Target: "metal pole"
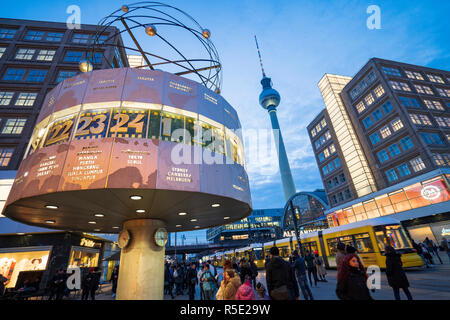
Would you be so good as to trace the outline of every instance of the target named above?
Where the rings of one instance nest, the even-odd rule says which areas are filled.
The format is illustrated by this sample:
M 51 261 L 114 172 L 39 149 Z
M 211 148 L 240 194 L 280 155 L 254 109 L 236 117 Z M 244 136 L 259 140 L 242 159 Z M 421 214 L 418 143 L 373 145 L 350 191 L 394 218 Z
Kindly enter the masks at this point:
M 177 232 L 175 232 L 175 260 L 177 260 Z
M 289 202 L 294 225 L 294 230 L 296 235 L 298 248 L 299 249 L 299 253 L 303 256 L 303 252 L 301 244 L 301 240 L 299 234 L 298 228 L 297 219 L 296 215 L 294 211 L 294 207 L 291 199 Z

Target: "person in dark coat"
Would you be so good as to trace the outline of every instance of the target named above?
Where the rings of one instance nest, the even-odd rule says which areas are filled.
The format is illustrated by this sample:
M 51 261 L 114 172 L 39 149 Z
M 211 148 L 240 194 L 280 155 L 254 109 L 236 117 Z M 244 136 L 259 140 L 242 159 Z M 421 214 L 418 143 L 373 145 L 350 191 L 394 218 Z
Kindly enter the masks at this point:
M 305 260 L 300 256 L 299 255 L 297 250 L 293 251 L 292 259 L 293 263 L 292 266 L 296 275 L 298 283 L 301 289 L 303 296 L 305 300 L 314 300 L 311 290 L 308 284 L 308 281 L 306 273 L 306 269 Z
M 269 295 L 272 300 L 294 300 L 298 299 L 299 292 L 296 280 L 294 274 L 293 270 L 289 263 L 281 258 L 279 255 L 279 249 L 275 246 L 270 249 L 271 260 L 267 263 L 266 268 L 266 281 Z
M 112 273 L 111 277 L 112 287 L 112 296 L 115 297 L 116 295 L 118 279 L 119 271 L 119 266 L 115 266 Z
M 336 290 L 336 294 L 339 299 L 344 300 L 373 300 L 369 292 L 369 288 L 367 286 L 367 275 L 365 270 L 359 258 L 356 254 L 348 254 L 344 259 L 341 266 L 340 270 L 338 274 L 338 280 Z
M 250 259 L 249 264 L 250 264 L 251 274 L 252 272 L 251 279 L 253 284 L 253 288 L 256 289 L 256 277 L 258 276 L 258 272 L 257 267 L 253 259 Z
M 317 276 L 317 271 L 316 267 L 314 263 L 314 258 L 312 254 L 308 251 L 306 251 L 305 260 L 307 268 L 309 280 L 312 288 L 313 285 L 311 277 L 311 273 L 313 276 L 314 280 L 314 284 L 317 288 L 318 277 Z
M 186 273 L 186 282 L 188 286 L 189 298 L 190 300 L 194 300 L 195 298 L 195 287 L 198 283 L 198 281 L 196 267 L 195 263 L 192 263 L 188 269 Z
M 66 282 L 67 276 L 63 269 L 58 269 L 57 273 L 52 279 L 50 282 L 50 292 L 48 300 L 53 300 L 51 299 L 55 296 L 56 301 L 57 300 L 61 300 L 64 294 L 64 292 L 66 288 Z
M 392 246 L 386 246 L 385 250 L 386 260 L 386 273 L 389 285 L 393 288 L 394 294 L 396 300 L 400 300 L 400 287 L 404 291 L 408 299 L 408 300 L 412 300 L 412 296 L 408 288 L 409 287 L 409 283 L 405 273 L 402 267 L 401 254 L 397 253 Z
M 251 280 L 252 276 L 252 272 L 249 264 L 246 260 L 245 258 L 242 258 L 240 262 L 239 268 L 240 270 L 240 274 L 241 283 L 244 284 L 245 282 L 246 276 L 248 276 Z

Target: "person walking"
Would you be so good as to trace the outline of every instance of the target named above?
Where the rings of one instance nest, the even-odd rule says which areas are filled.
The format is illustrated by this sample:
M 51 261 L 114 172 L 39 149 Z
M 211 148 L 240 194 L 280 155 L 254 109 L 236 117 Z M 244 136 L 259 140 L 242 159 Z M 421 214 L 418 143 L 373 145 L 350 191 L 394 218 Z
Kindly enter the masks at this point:
M 115 266 L 112 273 L 111 277 L 112 287 L 112 297 L 115 298 L 116 296 L 117 287 L 118 281 L 119 270 L 119 266 Z
M 444 237 L 441 241 L 441 246 L 443 249 L 447 254 L 450 260 L 450 244 L 448 240 Z
M 251 279 L 252 273 L 249 263 L 248 263 L 245 258 L 242 258 L 240 262 L 239 269 L 240 267 L 240 275 L 241 283 L 244 283 L 247 276 Z
M 53 296 L 55 296 L 55 300 L 61 300 L 64 294 L 64 292 L 66 288 L 66 281 L 67 277 L 66 274 L 62 268 L 60 268 L 50 282 L 50 292 L 48 300 L 52 300 Z
M 424 242 L 426 245 L 430 253 L 431 254 L 435 255 L 437 257 L 441 264 L 443 264 L 443 263 L 440 257 L 438 252 L 438 248 L 431 238 L 430 240 L 427 236 Z
M 416 252 L 422 259 L 426 265 L 427 268 L 430 268 L 428 261 L 428 259 L 426 259 L 423 252 L 422 247 L 419 243 L 418 245 L 413 239 L 412 242 L 413 247 L 416 251 Z
M 255 294 L 252 285 L 251 280 L 251 276 L 247 275 L 246 274 L 245 281 L 238 289 L 235 296 L 235 300 L 255 300 Z
M 201 276 L 200 281 L 203 285 L 203 289 L 205 298 L 205 300 L 213 300 L 213 294 L 215 289 L 215 280 L 213 275 L 209 269 L 209 265 L 205 263 L 203 270 L 203 272 Z
M 395 300 L 400 300 L 400 288 L 403 290 L 409 300 L 412 300 L 412 296 L 408 288 L 409 287 L 409 283 L 405 273 L 402 267 L 401 254 L 397 253 L 392 246 L 386 246 L 385 250 L 386 262 L 386 273 L 388 281 L 389 286 L 393 288 Z
M 222 292 L 222 296 L 223 300 L 234 300 L 236 295 L 237 291 L 241 284 L 240 277 L 234 269 L 228 269 L 224 271 L 224 279 L 221 284 L 222 287 L 223 285 Z
M 306 269 L 305 260 L 299 255 L 297 250 L 293 250 L 293 268 L 295 272 L 296 277 L 304 298 L 306 300 L 314 300 L 311 290 L 308 284 L 308 281 L 306 273 Z
M 311 277 L 311 273 L 313 275 L 314 283 L 315 287 L 317 287 L 317 281 L 318 283 L 317 275 L 317 271 L 314 262 L 314 258 L 310 253 L 309 251 L 306 251 L 305 260 L 307 268 L 309 280 L 311 284 L 311 288 L 313 285 Z
M 181 295 L 183 295 L 183 286 L 184 276 L 183 269 L 181 265 L 182 264 L 177 264 L 177 266 L 174 273 L 174 278 L 176 290 L 176 296 Z
M 199 272 L 198 270 L 197 277 L 198 281 L 200 290 L 200 300 L 204 300 L 205 298 L 203 287 L 203 283 L 201 282 L 201 278 L 203 274 L 204 271 L 203 271 L 205 264 L 204 264 L 199 267 Z
M 271 260 L 266 267 L 266 281 L 268 289 L 269 295 L 273 300 L 293 300 L 297 299 L 299 295 L 298 291 L 298 287 L 295 278 L 293 270 L 289 263 L 283 259 L 279 255 L 279 249 L 275 246 L 270 249 Z
M 250 265 L 251 275 L 251 279 L 253 284 L 253 288 L 256 289 L 256 279 L 258 275 L 257 265 L 255 263 L 253 259 L 250 259 L 249 263 Z
M 423 243 L 418 244 L 420 245 L 424 255 L 425 259 L 427 259 L 430 266 L 434 266 L 434 262 L 431 254 L 428 249 L 428 247 Z
M 339 272 L 341 266 L 344 259 L 346 255 L 345 246 L 345 244 L 341 242 L 338 242 L 337 247 L 336 258 L 335 258 L 337 270 Z
M 198 283 L 197 273 L 196 271 L 196 267 L 195 263 L 191 263 L 191 264 L 186 273 L 186 282 L 188 286 L 189 298 L 190 300 L 194 300 L 195 298 L 195 287 Z
M 336 294 L 339 299 L 344 300 L 373 300 L 369 292 L 369 288 L 367 286 L 367 275 L 365 270 L 359 258 L 356 254 L 352 253 L 347 255 L 342 263 L 342 265 L 338 274 L 338 280 L 336 290 Z
M 320 256 L 319 255 L 317 251 L 315 251 L 314 256 L 314 264 L 316 268 L 317 273 L 319 280 L 320 281 L 324 282 L 328 282 L 325 277 L 326 275 L 326 270 L 324 266 L 324 262 L 322 257 Z

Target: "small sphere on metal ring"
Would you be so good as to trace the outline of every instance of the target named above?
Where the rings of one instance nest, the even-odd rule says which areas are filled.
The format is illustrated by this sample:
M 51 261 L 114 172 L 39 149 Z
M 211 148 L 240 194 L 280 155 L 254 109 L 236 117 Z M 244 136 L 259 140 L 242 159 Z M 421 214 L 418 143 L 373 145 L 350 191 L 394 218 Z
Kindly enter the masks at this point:
M 157 34 L 157 30 L 155 26 L 150 24 L 149 26 L 148 24 L 145 30 L 146 34 L 150 36 L 155 36 Z
M 87 72 L 89 72 L 93 70 L 93 67 L 91 63 L 87 60 L 81 60 L 79 64 L 79 70 L 84 73 Z
M 123 12 L 127 13 L 129 11 L 129 7 L 127 5 L 123 5 L 121 8 Z
M 207 29 L 203 29 L 202 32 L 202 36 L 207 39 L 209 39 L 211 35 L 210 31 Z
M 218 87 L 215 91 L 215 93 L 220 94 L 221 92 L 219 88 Z

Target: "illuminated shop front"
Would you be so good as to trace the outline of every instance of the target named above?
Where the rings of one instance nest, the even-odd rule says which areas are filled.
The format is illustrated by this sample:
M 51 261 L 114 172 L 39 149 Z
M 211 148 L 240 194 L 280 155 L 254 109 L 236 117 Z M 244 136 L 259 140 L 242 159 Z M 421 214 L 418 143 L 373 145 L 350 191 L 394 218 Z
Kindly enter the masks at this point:
M 372 194 L 355 200 L 342 206 L 330 209 L 327 213 L 327 218 L 329 226 L 337 226 L 382 216 L 390 216 L 401 221 L 408 230 L 413 239 L 422 241 L 426 237 L 430 237 L 439 242 L 444 236 L 448 238 L 447 230 L 450 226 L 449 205 L 450 194 L 449 189 L 449 184 L 450 170 L 446 169 L 439 169 L 414 178 Z

